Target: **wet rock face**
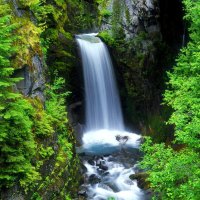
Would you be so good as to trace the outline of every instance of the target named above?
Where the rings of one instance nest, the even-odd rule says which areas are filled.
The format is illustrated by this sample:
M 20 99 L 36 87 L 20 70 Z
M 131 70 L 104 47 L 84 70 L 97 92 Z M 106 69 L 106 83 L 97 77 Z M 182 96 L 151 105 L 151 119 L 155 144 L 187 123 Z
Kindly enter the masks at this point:
M 92 185 L 99 183 L 101 181 L 100 177 L 99 177 L 95 174 L 93 174 L 89 176 L 88 182 Z
M 22 80 L 16 84 L 17 90 L 19 90 L 23 95 L 33 97 L 38 97 L 42 102 L 46 101 L 43 93 L 45 85 L 46 80 L 45 79 L 45 70 L 43 57 L 42 53 L 40 56 L 37 52 L 36 49 L 29 49 L 30 53 L 31 53 L 30 58 L 28 61 L 29 63 L 26 64 L 21 66 L 16 66 L 19 68 L 14 72 L 14 77 L 20 77 L 24 79 Z M 17 17 L 26 19 L 27 15 L 27 12 L 30 16 L 30 20 L 28 17 L 27 20 L 29 20 L 35 24 L 35 20 L 36 20 L 31 12 L 25 8 L 21 6 L 19 1 L 17 0 L 7 0 L 7 2 L 11 3 L 13 7 L 13 14 Z
M 83 123 L 82 124 L 82 119 L 80 118 L 83 118 L 83 106 L 81 101 L 80 101 L 69 105 L 68 108 L 68 116 L 69 122 L 72 127 L 74 131 L 75 138 L 77 142 L 77 146 L 78 146 L 82 145 L 83 141 L 82 140 L 83 134 L 85 127 Z
M 145 31 L 150 34 L 154 32 L 159 32 L 160 30 L 159 25 L 157 20 L 159 8 L 156 6 L 156 1 L 150 0 L 143 1 L 139 0 L 132 1 L 130 0 L 125 0 L 125 12 L 123 15 L 123 22 L 129 29 L 129 31 L 125 31 L 126 36 L 129 38 L 133 37 L 136 33 L 143 29 Z
M 135 36 L 141 31 L 148 32 L 146 33 L 151 34 L 160 33 L 160 28 L 158 20 L 159 14 L 159 10 L 158 1 L 156 0 L 122 0 L 124 1 L 118 0 L 112 0 L 108 2 L 107 8 L 111 13 L 115 13 L 117 8 L 115 7 L 119 6 L 120 6 L 120 13 L 119 11 L 116 17 L 118 18 L 117 24 L 118 22 L 123 28 L 125 35 L 127 39 L 133 38 Z M 112 17 L 111 15 L 111 17 L 103 19 L 102 31 L 103 30 L 108 29 L 112 29 L 113 21 L 114 21 Z M 115 6 L 115 4 L 119 5 Z
M 45 86 L 44 67 L 44 66 L 41 59 L 38 55 L 34 55 L 32 58 L 32 66 L 30 70 L 30 66 L 27 65 L 20 69 L 16 70 L 15 74 L 14 72 L 14 77 L 21 77 L 24 79 L 19 82 L 16 84 L 18 90 L 22 92 L 25 96 L 37 97 L 43 102 L 45 101 L 43 91 Z

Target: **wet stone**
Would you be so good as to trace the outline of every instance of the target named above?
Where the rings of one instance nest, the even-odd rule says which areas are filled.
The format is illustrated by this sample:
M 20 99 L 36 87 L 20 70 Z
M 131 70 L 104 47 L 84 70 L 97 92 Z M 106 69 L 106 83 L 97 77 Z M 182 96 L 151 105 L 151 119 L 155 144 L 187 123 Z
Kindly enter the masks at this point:
M 83 196 L 85 196 L 86 198 L 87 194 L 86 190 L 82 189 L 84 190 L 80 190 L 78 193 L 78 195 Z
M 97 171 L 99 175 L 102 175 L 104 172 L 102 169 L 98 168 Z
M 99 183 L 101 181 L 100 176 L 99 178 L 96 174 L 92 174 L 92 176 L 91 174 L 88 180 L 89 183 L 93 185 Z
M 80 171 L 81 169 L 81 174 L 83 174 L 87 172 L 87 168 L 82 164 L 81 163 L 81 167 Z
M 111 173 L 108 172 L 105 172 L 101 175 L 103 176 L 107 176 Z
M 96 163 L 97 166 L 100 166 L 101 162 L 100 160 L 97 160 Z
M 104 163 L 101 162 L 100 166 L 98 167 L 101 169 L 105 171 L 109 170 L 108 169 L 108 165 L 107 167 Z
M 95 165 L 95 161 L 91 159 L 87 161 L 89 162 L 88 163 L 93 166 Z

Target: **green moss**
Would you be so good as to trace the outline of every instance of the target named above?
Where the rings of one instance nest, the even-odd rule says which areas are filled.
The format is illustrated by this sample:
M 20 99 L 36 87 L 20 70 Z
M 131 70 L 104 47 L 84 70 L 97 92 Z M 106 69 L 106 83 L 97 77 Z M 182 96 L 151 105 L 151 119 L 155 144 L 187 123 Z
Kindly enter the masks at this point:
M 107 44 L 111 47 L 115 47 L 116 45 L 116 40 L 112 37 L 111 32 L 107 31 L 103 31 L 99 33 L 98 36 L 104 40 L 106 44 Z
M 47 158 L 48 158 L 54 154 L 54 149 L 53 151 L 52 147 L 44 147 L 46 148 L 42 147 L 41 147 L 39 151 L 39 153 L 41 157 L 46 159 Z
M 128 25 L 130 25 L 131 21 L 130 22 L 131 18 L 130 13 L 128 7 L 125 8 L 125 13 L 127 24 Z
M 105 18 L 109 18 L 108 17 L 112 16 L 112 12 L 110 10 L 106 9 L 102 9 L 100 12 L 100 15 Z

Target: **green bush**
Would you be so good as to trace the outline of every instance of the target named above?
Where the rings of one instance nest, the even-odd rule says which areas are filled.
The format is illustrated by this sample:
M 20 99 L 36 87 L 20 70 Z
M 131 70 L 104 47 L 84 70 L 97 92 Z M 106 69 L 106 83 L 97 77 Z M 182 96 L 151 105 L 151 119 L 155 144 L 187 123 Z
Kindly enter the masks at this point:
M 175 126 L 175 138 L 172 147 L 162 144 L 153 144 L 150 138 L 147 139 L 142 148 L 145 155 L 141 164 L 141 168 L 146 169 L 149 176 L 148 180 L 151 182 L 151 188 L 155 191 L 154 199 L 171 200 L 171 199 L 182 200 L 198 200 L 200 196 L 200 172 L 199 168 L 200 164 L 200 143 L 199 139 L 200 135 L 200 116 L 199 112 L 200 108 L 200 78 L 199 74 L 200 70 L 200 29 L 199 31 L 200 23 L 200 1 L 184 0 L 184 3 L 186 11 L 186 18 L 190 23 L 190 41 L 185 48 L 182 49 L 176 62 L 177 63 L 172 72 L 168 73 L 170 79 L 168 85 L 168 90 L 165 91 L 164 98 L 166 104 L 172 107 L 173 111 L 168 123 L 169 123 Z

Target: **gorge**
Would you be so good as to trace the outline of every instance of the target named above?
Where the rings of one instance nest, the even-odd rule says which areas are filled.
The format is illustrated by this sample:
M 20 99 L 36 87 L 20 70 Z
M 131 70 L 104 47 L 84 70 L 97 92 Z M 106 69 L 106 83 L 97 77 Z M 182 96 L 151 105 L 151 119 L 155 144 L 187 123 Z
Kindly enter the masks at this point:
M 5 200 L 116 200 L 146 200 L 150 199 L 165 200 L 199 200 L 200 196 L 199 157 L 200 104 L 199 97 L 199 77 L 200 5 L 199 1 L 185 0 L 29 0 L 0 0 L 0 156 L 0 199 Z

